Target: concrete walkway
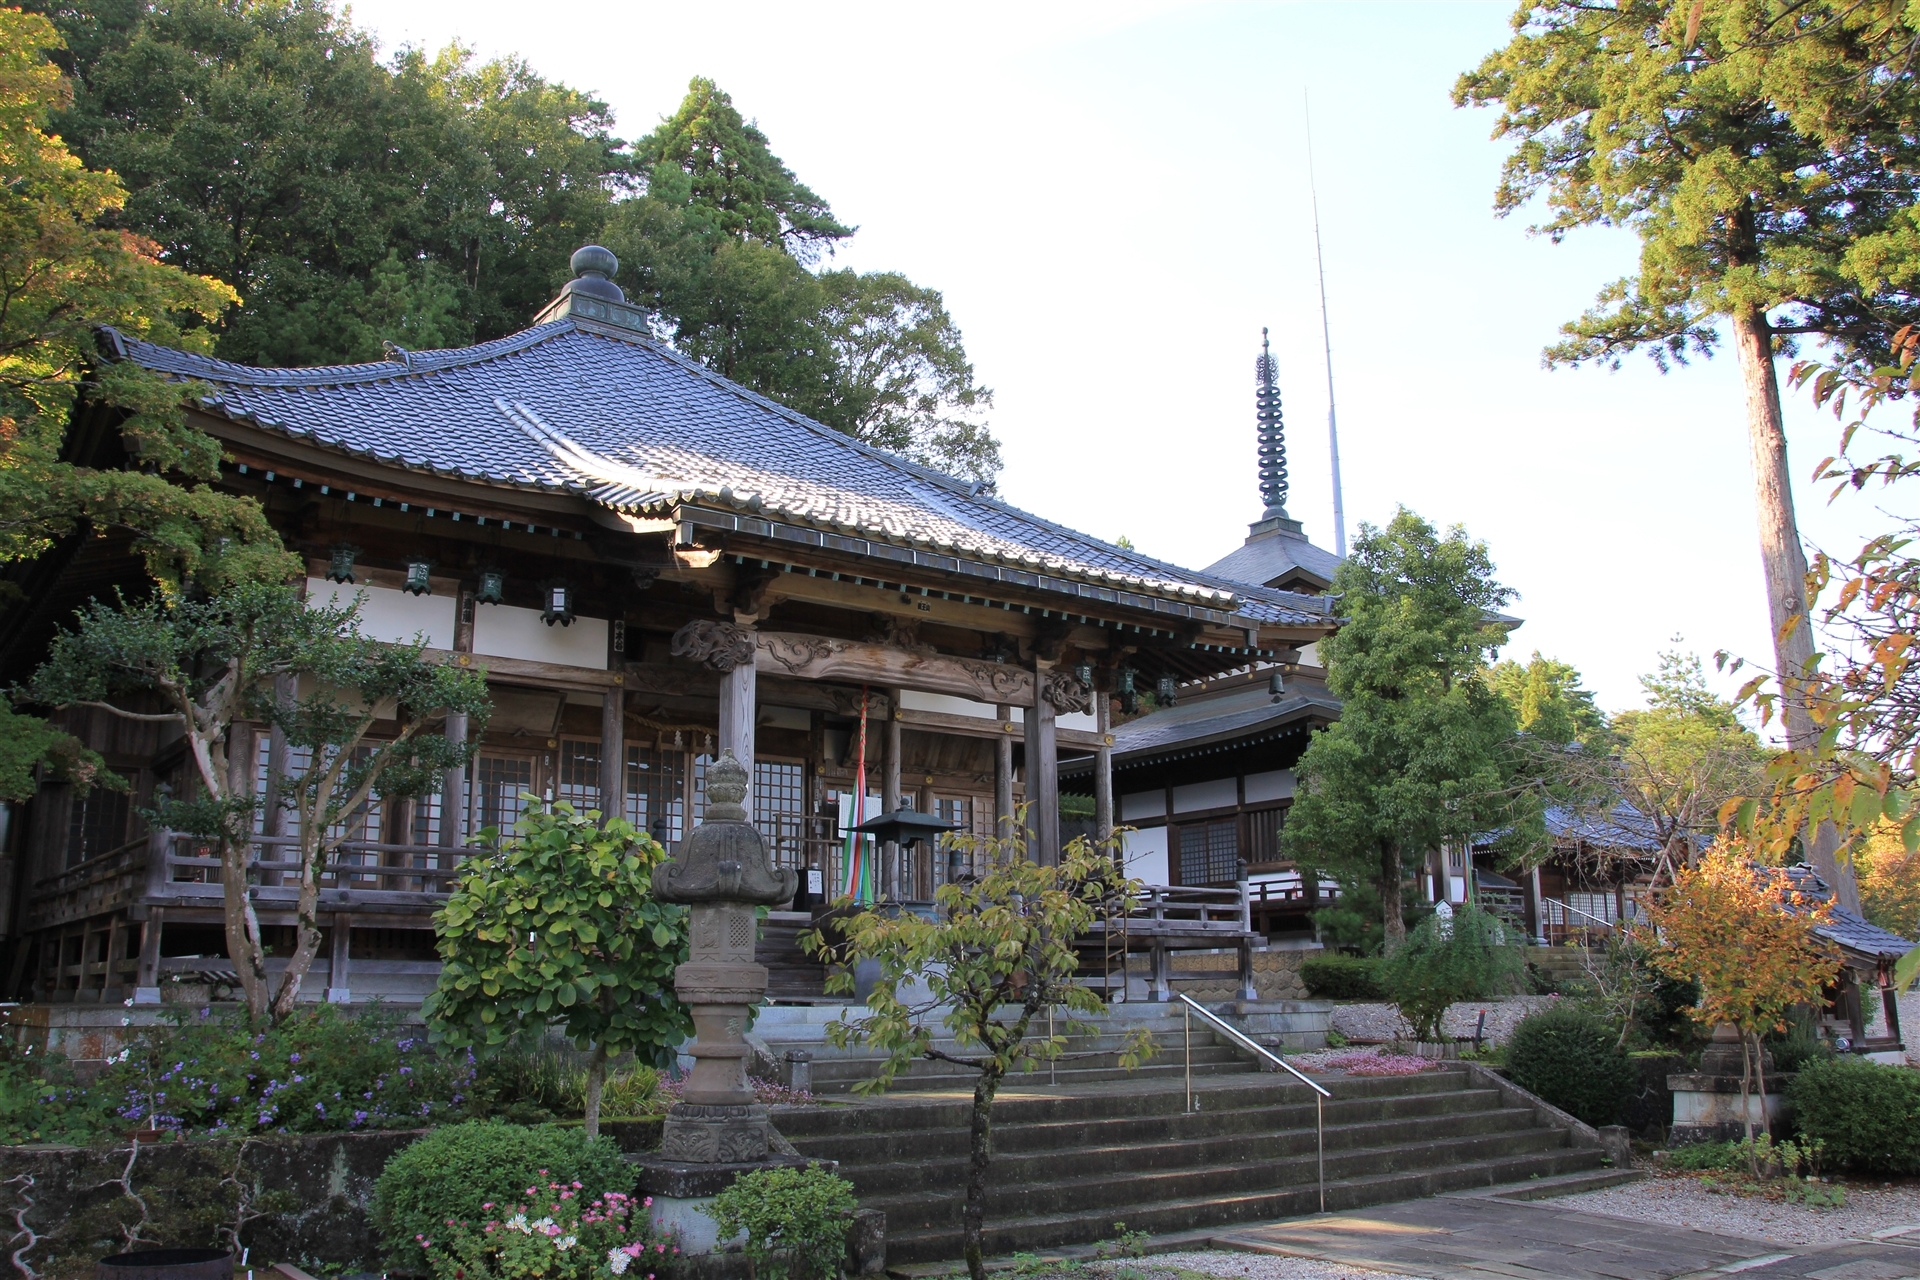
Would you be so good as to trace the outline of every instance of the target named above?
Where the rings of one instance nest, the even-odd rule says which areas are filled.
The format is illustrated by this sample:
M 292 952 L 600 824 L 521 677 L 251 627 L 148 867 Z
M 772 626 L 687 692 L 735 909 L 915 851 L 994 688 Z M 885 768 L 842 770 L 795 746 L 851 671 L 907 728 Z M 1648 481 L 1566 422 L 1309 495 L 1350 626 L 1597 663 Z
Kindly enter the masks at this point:
M 1307 1217 L 1211 1234 L 1213 1248 L 1304 1257 L 1438 1280 L 1489 1280 L 1493 1277 L 1566 1280 L 1689 1280 L 1734 1274 L 1753 1280 L 1920 1280 L 1920 1230 L 1880 1239 L 1792 1249 L 1704 1229 L 1688 1229 L 1568 1210 L 1549 1200 L 1518 1200 L 1493 1192 L 1454 1193 L 1349 1213 Z

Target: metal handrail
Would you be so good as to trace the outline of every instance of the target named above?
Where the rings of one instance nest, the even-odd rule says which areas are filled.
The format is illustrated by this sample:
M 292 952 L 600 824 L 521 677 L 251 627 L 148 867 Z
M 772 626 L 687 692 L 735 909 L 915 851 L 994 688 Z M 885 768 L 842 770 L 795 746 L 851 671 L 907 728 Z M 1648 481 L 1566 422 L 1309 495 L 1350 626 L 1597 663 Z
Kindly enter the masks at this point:
M 1284 1060 L 1193 1000 L 1184 993 L 1177 993 L 1177 999 L 1182 1003 L 1186 1029 L 1185 1039 L 1187 1111 L 1193 1111 L 1191 1055 L 1191 1016 L 1195 1011 L 1214 1028 L 1226 1034 L 1237 1046 L 1247 1050 L 1283 1069 L 1314 1091 L 1316 1106 L 1316 1137 L 1320 1211 L 1326 1212 L 1324 1168 L 1324 1100 L 1331 1096 L 1329 1090 L 1309 1078 Z
M 1562 900 L 1547 898 L 1543 898 L 1543 903 L 1551 906 L 1558 907 L 1561 911 L 1574 915 L 1581 916 L 1607 929 L 1613 929 L 1619 926 L 1616 921 L 1611 921 L 1574 907 Z

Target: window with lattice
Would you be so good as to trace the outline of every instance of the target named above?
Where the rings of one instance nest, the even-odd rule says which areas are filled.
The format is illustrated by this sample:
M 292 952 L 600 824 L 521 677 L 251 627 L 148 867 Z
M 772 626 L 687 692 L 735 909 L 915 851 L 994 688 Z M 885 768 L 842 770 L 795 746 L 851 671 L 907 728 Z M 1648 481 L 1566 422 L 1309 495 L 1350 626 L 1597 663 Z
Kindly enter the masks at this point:
M 626 818 L 633 825 L 646 831 L 671 851 L 685 835 L 685 781 L 686 755 L 683 751 L 628 746 L 626 765 Z
M 1175 828 L 1178 844 L 1177 860 L 1181 884 L 1195 886 L 1232 884 L 1238 879 L 1238 822 L 1234 817 L 1181 825 Z

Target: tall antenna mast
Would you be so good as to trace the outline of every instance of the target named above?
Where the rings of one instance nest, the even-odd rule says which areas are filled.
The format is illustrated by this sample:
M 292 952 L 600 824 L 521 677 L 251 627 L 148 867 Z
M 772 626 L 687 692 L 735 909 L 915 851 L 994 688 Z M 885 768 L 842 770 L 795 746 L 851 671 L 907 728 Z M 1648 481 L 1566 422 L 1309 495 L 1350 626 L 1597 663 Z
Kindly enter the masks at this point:
M 1310 97 L 1303 89 L 1303 102 L 1306 114 L 1306 131 L 1309 174 L 1323 330 L 1327 385 L 1329 442 L 1331 463 L 1333 518 L 1337 554 L 1345 558 L 1347 548 L 1330 341 L 1323 256 L 1317 206 L 1317 188 L 1314 173 L 1311 132 Z

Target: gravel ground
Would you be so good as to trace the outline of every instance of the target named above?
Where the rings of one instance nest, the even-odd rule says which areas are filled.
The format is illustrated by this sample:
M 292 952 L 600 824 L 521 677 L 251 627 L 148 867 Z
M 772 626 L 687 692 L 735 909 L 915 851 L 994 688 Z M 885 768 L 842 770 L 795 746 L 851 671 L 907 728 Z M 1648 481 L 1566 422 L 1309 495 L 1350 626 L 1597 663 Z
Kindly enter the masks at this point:
M 1124 1274 L 1127 1280 L 1173 1280 L 1172 1268 L 1235 1280 L 1408 1280 L 1404 1275 L 1309 1259 L 1222 1251 L 1197 1251 L 1158 1255 L 1141 1260 L 1101 1264 L 1095 1269 L 1106 1275 Z
M 1894 1186 L 1848 1183 L 1845 1205 L 1838 1209 L 1816 1209 L 1764 1199 L 1707 1191 L 1695 1177 L 1657 1176 L 1635 1183 L 1555 1199 L 1549 1203 L 1568 1209 L 1708 1230 L 1789 1245 L 1830 1243 L 1867 1236 L 1887 1228 L 1910 1225 L 1920 1229 L 1920 1186 L 1905 1184 Z
M 1443 1033 L 1451 1036 L 1472 1037 L 1482 1008 L 1487 1012 L 1485 1036 L 1489 1043 L 1502 1043 L 1524 1015 L 1552 1003 L 1556 996 L 1517 996 L 1501 1000 L 1460 1003 L 1449 1008 L 1442 1025 Z M 1386 1040 L 1406 1035 L 1407 1028 L 1392 1006 L 1384 1003 L 1348 1003 L 1333 1005 L 1331 1019 L 1333 1028 L 1350 1039 Z

